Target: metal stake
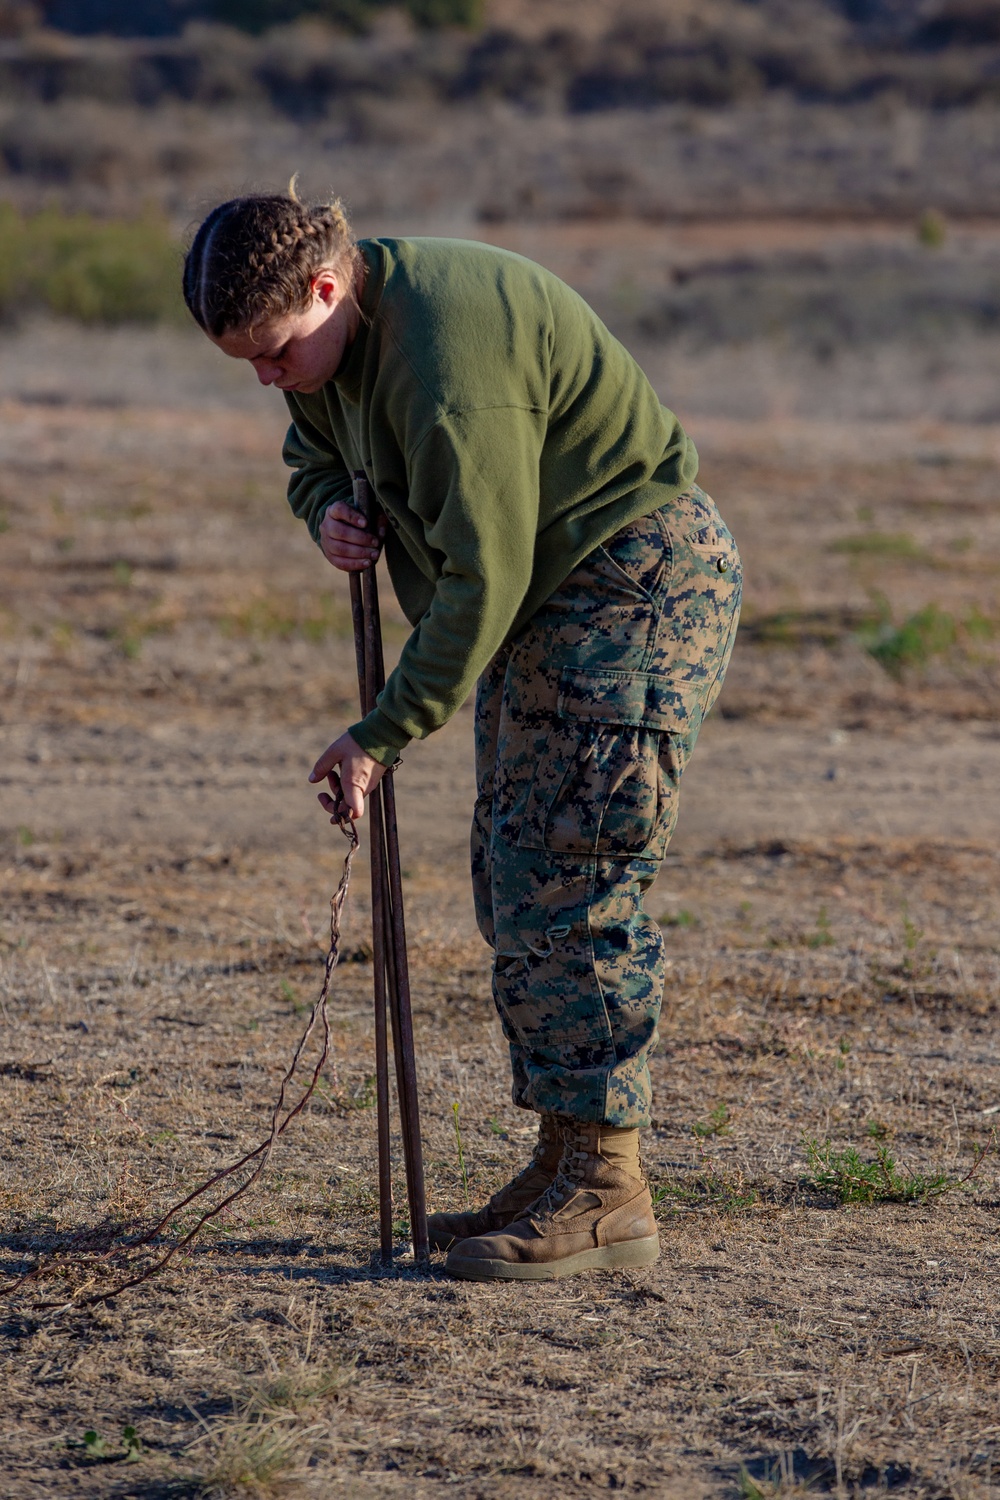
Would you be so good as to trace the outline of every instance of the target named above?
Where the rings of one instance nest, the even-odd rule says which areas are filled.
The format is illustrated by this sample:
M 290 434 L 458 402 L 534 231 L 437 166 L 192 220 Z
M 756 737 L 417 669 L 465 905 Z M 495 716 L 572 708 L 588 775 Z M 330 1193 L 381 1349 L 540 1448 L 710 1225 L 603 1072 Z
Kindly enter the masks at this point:
M 392 1240 L 391 1176 L 389 1170 L 389 1119 L 386 1008 L 391 1020 L 402 1141 L 412 1239 L 416 1261 L 427 1262 L 429 1254 L 420 1126 L 394 785 L 387 775 L 369 796 L 372 897 L 379 1158 L 380 1238 L 382 1261 L 391 1262 Z M 351 600 L 362 712 L 367 714 L 374 706 L 385 679 L 376 572 L 372 563 L 361 574 L 351 573 Z M 354 503 L 370 529 L 374 529 L 374 507 L 366 475 L 354 474 Z

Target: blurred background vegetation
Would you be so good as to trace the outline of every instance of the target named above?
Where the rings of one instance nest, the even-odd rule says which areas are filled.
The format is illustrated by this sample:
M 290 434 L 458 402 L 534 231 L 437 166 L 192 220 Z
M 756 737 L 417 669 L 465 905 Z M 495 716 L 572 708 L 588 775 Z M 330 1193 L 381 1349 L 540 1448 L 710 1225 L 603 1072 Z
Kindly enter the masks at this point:
M 95 323 L 184 323 L 176 284 L 183 238 L 210 204 L 245 188 L 283 186 L 296 171 L 306 195 L 342 194 L 361 232 L 450 233 L 492 239 L 537 256 L 576 284 L 658 377 L 741 412 L 737 386 L 801 410 L 910 414 L 923 408 L 978 421 L 1000 414 L 996 335 L 1000 316 L 1000 0 L 405 0 L 0 0 L 0 315 L 9 325 L 39 312 Z M 720 234 L 692 240 L 690 226 L 714 224 Z

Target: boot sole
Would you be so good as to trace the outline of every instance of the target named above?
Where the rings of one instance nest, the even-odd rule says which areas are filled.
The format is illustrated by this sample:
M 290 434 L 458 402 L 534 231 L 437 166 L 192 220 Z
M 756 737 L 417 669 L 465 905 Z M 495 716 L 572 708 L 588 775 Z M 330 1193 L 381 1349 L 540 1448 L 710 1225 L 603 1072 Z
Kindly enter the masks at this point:
M 452 1251 L 445 1262 L 445 1271 L 461 1279 L 482 1281 L 495 1280 L 515 1280 L 538 1281 L 555 1279 L 591 1270 L 606 1270 L 636 1268 L 651 1264 L 659 1258 L 661 1249 L 658 1235 L 646 1237 L 582 1251 L 555 1261 L 540 1263 L 522 1263 L 457 1255 Z

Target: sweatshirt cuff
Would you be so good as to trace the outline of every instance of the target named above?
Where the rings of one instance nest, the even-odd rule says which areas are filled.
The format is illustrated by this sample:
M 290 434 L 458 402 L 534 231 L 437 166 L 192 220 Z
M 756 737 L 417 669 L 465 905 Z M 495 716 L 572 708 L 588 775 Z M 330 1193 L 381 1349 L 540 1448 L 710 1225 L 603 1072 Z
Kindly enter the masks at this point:
M 364 719 L 349 727 L 348 732 L 364 752 L 384 766 L 392 766 L 409 743 L 412 738 L 376 706 Z

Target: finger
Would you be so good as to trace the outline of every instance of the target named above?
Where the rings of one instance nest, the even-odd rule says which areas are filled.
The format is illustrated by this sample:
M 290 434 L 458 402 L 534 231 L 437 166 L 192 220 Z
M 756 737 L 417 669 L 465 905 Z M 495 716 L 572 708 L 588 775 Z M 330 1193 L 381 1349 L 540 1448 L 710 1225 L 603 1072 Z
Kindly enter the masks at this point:
M 332 541 L 324 540 L 322 547 L 325 555 L 332 559 L 356 561 L 360 560 L 367 561 L 377 554 L 378 548 L 353 545 L 346 544 L 340 541 Z
M 334 537 L 347 543 L 356 545 L 373 544 L 378 540 L 375 533 L 366 529 L 359 532 L 359 528 L 347 524 L 335 519 L 331 520 L 328 515 L 321 524 L 320 530 L 322 535 L 329 537 Z
M 327 509 L 326 516 L 334 516 L 337 520 L 346 522 L 354 527 L 364 528 L 366 524 L 365 518 L 357 509 L 343 501 L 337 501 Z
M 309 775 L 308 779 L 310 783 L 316 783 L 328 778 L 331 790 L 335 795 L 340 794 L 341 790 L 339 781 L 334 771 L 335 767 L 340 764 L 341 754 L 334 744 L 327 748 L 317 761 Z
M 361 787 L 356 783 L 348 781 L 343 784 L 343 797 L 350 816 L 354 821 L 362 818 L 364 814 L 364 795 Z

